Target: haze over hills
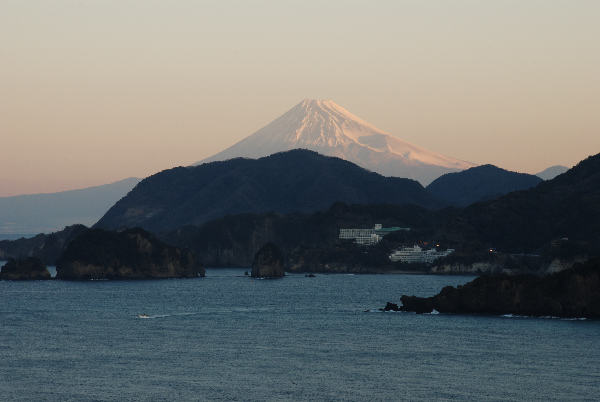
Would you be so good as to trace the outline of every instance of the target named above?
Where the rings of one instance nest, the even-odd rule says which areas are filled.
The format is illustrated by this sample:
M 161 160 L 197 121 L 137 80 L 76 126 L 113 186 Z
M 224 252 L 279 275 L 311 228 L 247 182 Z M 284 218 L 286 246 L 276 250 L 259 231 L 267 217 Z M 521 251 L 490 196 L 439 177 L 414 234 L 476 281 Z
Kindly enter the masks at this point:
M 136 188 L 112 207 L 94 227 L 113 229 L 138 226 L 154 232 L 176 229 L 186 225 L 196 225 L 231 214 L 276 211 L 281 213 L 298 212 L 309 213 L 329 208 L 336 200 L 352 204 L 380 203 L 413 204 L 434 209 L 447 205 L 431 195 L 417 181 L 395 177 L 385 177 L 338 158 L 324 156 L 309 150 L 292 150 L 257 159 L 236 158 L 225 161 L 208 163 L 193 167 L 182 167 L 166 170 L 144 179 Z
M 129 178 L 114 183 L 82 189 L 54 193 L 12 196 L 0 198 L 0 235 L 49 233 L 61 230 L 66 226 L 79 223 L 88 226 L 93 224 L 116 202 L 127 194 L 142 179 L 136 178 Z
M 548 168 L 542 171 L 543 172 L 536 173 L 536 175 L 544 180 L 550 180 L 559 175 L 564 173 L 570 169 L 567 166 L 557 165 Z
M 437 197 L 445 200 L 452 204 L 460 207 L 464 207 L 479 201 L 486 201 L 514 191 L 525 190 L 538 185 L 542 180 L 539 176 L 508 171 L 489 164 L 475 167 L 459 172 L 445 174 L 432 182 L 426 188 L 430 193 Z
M 306 99 L 260 130 L 223 151 L 201 161 L 193 165 L 216 161 L 221 161 L 237 157 L 258 158 L 293 149 L 309 149 L 324 155 L 338 157 L 385 176 L 410 178 L 426 185 L 443 174 L 467 169 L 477 165 L 472 163 L 445 156 L 425 149 L 395 137 L 360 119 L 330 100 L 310 100 Z

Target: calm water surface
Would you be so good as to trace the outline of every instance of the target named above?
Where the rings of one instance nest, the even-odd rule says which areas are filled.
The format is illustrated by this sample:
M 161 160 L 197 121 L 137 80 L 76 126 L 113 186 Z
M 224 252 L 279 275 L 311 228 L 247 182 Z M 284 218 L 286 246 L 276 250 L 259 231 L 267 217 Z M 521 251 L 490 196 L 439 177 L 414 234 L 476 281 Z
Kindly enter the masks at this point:
M 398 302 L 402 294 L 428 296 L 439 292 L 443 286 L 466 283 L 474 277 L 390 275 L 317 275 L 316 279 L 293 273 L 279 280 L 253 280 L 243 275 L 244 269 L 208 269 L 206 278 L 179 280 L 66 282 L 62 281 L 0 282 L 0 400 L 94 401 L 181 400 L 217 401 L 310 400 L 318 401 L 523 400 L 597 400 L 600 393 L 600 322 L 535 318 L 365 312 L 383 307 L 387 301 Z M 149 320 L 137 318 L 142 312 L 150 316 Z

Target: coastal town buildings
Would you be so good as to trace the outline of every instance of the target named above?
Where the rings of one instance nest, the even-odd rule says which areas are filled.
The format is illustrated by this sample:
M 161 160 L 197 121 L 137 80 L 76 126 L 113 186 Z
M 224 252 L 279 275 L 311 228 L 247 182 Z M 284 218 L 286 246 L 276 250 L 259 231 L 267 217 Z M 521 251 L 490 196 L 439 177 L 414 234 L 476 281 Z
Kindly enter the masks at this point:
M 424 250 L 419 246 L 416 245 L 412 247 L 406 247 L 396 250 L 389 256 L 390 260 L 394 261 L 398 261 L 406 263 L 431 263 L 435 260 L 439 258 L 444 257 L 454 252 L 454 249 L 448 249 L 445 251 L 438 251 L 434 248 L 429 250 Z

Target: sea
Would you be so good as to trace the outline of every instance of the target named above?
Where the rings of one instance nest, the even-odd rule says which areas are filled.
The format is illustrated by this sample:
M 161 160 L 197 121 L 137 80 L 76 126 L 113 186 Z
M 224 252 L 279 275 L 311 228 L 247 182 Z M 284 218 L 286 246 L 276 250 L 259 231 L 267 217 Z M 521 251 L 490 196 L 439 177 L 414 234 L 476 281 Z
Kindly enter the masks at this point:
M 315 274 L 314 279 L 303 274 L 288 274 L 282 279 L 253 279 L 245 275 L 245 269 L 207 269 L 205 278 L 186 279 L 101 281 L 0 281 L 0 400 L 7 401 L 596 401 L 600 399 L 600 321 L 506 316 L 426 314 L 378 311 L 388 302 L 400 303 L 400 295 L 432 296 L 448 285 L 455 286 L 471 281 L 473 276 Z

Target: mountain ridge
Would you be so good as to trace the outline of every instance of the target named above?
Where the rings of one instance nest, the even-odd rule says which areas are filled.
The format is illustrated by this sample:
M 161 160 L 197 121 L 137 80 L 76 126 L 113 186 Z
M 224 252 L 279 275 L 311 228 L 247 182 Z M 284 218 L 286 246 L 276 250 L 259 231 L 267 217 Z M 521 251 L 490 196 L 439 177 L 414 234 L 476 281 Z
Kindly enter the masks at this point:
M 475 202 L 489 200 L 514 191 L 525 190 L 536 186 L 543 181 L 539 176 L 508 171 L 490 164 L 486 164 L 468 169 L 460 172 L 448 173 L 439 177 L 425 188 L 432 194 L 437 197 L 445 200 L 456 206 L 465 207 Z
M 381 203 L 414 204 L 433 209 L 445 206 L 444 202 L 432 196 L 415 180 L 392 177 L 385 177 L 338 158 L 324 156 L 312 151 L 296 149 L 257 159 L 236 158 L 187 168 L 181 167 L 166 170 L 149 177 L 140 182 L 133 191 L 114 205 L 94 226 L 107 229 L 138 226 L 154 232 L 173 229 L 190 224 L 195 225 L 230 214 L 253 213 L 276 211 L 281 213 L 298 212 L 310 213 L 327 208 L 336 201 L 351 203 Z

